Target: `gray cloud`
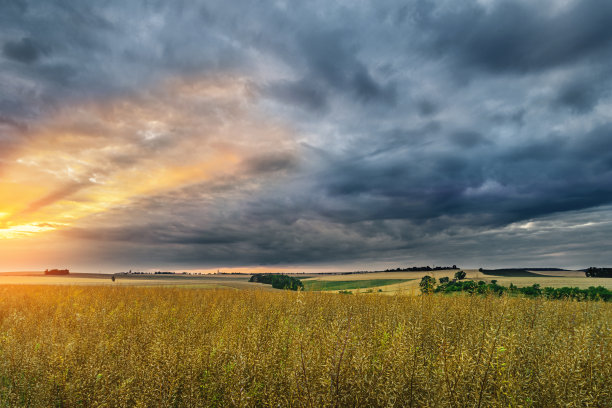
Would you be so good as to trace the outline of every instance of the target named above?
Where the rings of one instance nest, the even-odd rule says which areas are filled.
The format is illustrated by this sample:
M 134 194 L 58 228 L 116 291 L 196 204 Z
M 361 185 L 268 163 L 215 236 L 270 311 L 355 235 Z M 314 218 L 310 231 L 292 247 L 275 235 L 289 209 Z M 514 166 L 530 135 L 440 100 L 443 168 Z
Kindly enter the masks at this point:
M 430 33 L 425 44 L 431 52 L 441 54 L 451 53 L 456 55 L 462 62 L 475 65 L 494 72 L 513 71 L 524 72 L 552 68 L 565 64 L 571 64 L 598 53 L 609 54 L 609 45 L 612 40 L 612 29 L 608 23 L 612 15 L 612 5 L 604 0 L 572 1 L 569 7 L 557 13 L 552 13 L 541 4 L 513 1 L 497 1 L 489 11 L 475 4 L 457 8 L 440 9 L 432 5 L 424 12 L 417 14 L 416 21 L 425 31 Z
M 245 164 L 246 170 L 250 173 L 270 173 L 288 170 L 294 170 L 297 166 L 297 158 L 288 153 L 279 153 L 275 154 L 267 154 L 247 159 Z
M 0 19 L 0 144 L 31 144 L 22 134 L 67 107 L 90 101 L 138 100 L 168 104 L 162 91 L 151 91 L 159 83 L 172 78 L 211 78 L 224 73 L 247 81 L 251 94 L 247 104 L 253 115 L 268 118 L 292 131 L 292 149 L 281 149 L 271 141 L 259 141 L 247 132 L 234 136 L 246 151 L 254 151 L 239 166 L 250 177 L 232 176 L 142 198 L 103 214 L 92 216 L 62 233 L 65 238 L 101 245 L 94 250 L 101 259 L 113 254 L 124 263 L 141 257 L 166 265 L 347 263 L 375 258 L 383 262 L 477 262 L 509 265 L 514 259 L 535 264 L 578 266 L 592 258 L 609 232 L 612 170 L 610 109 L 611 3 L 604 0 L 528 2 L 518 0 L 483 2 L 367 2 L 350 5 L 320 1 L 296 4 L 238 2 L 107 2 L 88 5 L 77 1 L 8 2 Z M 170 151 L 187 133 L 172 128 L 162 137 L 132 143 L 137 151 L 109 153 L 107 166 L 124 166 L 158 152 Z M 206 118 L 209 134 L 230 120 L 234 107 L 216 106 L 214 101 L 205 105 L 176 107 Z M 100 134 L 85 127 L 97 125 L 95 119 L 75 128 L 85 134 Z M 118 242 L 129 243 L 129 251 L 119 248 Z M 122 137 L 135 137 L 131 128 Z
M 270 97 L 286 103 L 292 106 L 298 106 L 317 113 L 325 112 L 328 108 L 327 93 L 322 86 L 304 80 L 297 81 L 278 81 L 269 85 L 264 88 L 264 93 Z
M 590 112 L 597 106 L 600 101 L 605 99 L 609 95 L 610 85 L 609 74 L 595 74 L 592 72 L 587 72 L 572 79 L 562 85 L 556 97 L 553 101 L 553 106 L 567 109 L 573 113 L 582 114 Z
M 3 55 L 11 59 L 24 63 L 29 64 L 35 62 L 40 57 L 41 53 L 38 47 L 34 44 L 30 38 L 23 38 L 19 41 L 10 41 L 5 43 L 3 47 Z

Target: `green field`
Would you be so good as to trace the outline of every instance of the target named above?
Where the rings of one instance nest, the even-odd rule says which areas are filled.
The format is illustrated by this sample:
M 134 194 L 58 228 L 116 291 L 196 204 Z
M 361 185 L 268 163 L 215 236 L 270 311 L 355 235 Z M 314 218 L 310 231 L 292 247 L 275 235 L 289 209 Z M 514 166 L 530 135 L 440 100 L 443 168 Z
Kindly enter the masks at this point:
M 348 290 L 371 288 L 401 283 L 410 281 L 415 279 L 371 279 L 367 280 L 346 280 L 342 281 L 320 280 L 307 280 L 303 281 L 305 290 L 310 291 L 325 291 Z

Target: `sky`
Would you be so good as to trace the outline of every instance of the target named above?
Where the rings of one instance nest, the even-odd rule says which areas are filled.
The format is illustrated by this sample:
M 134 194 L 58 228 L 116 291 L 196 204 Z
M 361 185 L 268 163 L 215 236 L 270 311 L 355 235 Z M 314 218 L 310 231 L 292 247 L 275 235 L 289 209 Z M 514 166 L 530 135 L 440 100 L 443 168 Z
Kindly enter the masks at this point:
M 138 270 L 363 270 L 416 265 L 458 265 L 462 267 L 548 266 L 574 268 L 612 265 L 612 4 L 609 0 L 321 1 L 154 1 L 0 0 L 0 270 L 32 270 L 60 267 L 83 272 Z

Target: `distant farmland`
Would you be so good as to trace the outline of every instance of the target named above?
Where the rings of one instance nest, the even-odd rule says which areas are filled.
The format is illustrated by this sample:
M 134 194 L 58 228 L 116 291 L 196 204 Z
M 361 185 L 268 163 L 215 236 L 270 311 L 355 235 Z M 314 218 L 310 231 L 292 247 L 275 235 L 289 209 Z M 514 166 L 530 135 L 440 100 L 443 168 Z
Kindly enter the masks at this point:
M 45 276 L 40 272 L 29 272 L 25 273 L 0 273 L 0 284 L 18 284 L 22 285 L 33 284 L 74 285 L 150 286 L 179 286 L 189 288 L 225 288 L 259 290 L 276 290 L 269 285 L 248 282 L 251 275 L 241 274 L 185 275 L 116 275 L 116 282 L 111 282 L 111 275 L 74 273 L 63 276 Z M 336 291 L 344 290 L 365 292 L 369 290 L 387 295 L 400 294 L 419 294 L 418 283 L 423 276 L 428 275 L 436 278 L 447 277 L 452 278 L 457 270 L 442 270 L 440 271 L 402 271 L 341 274 L 327 274 L 291 275 L 302 280 L 307 290 Z M 495 280 L 502 285 L 509 286 L 511 283 L 519 287 L 539 284 L 543 287 L 578 287 L 584 289 L 590 286 L 603 286 L 612 290 L 612 278 L 587 278 L 583 271 L 539 270 L 531 270 L 513 269 L 480 271 L 476 269 L 465 269 L 467 279 L 489 281 Z
M 541 271 L 541 273 L 533 272 L 529 270 L 525 269 L 501 269 L 487 270 L 483 269 L 478 271 L 485 275 L 491 275 L 501 277 L 541 277 L 545 276 L 552 277 L 560 277 L 563 276 L 555 273 L 559 271 Z
M 377 292 L 379 288 L 384 295 L 403 294 L 419 294 L 418 285 L 421 278 L 426 275 L 438 278 L 448 277 L 452 279 L 456 270 L 425 272 L 427 271 L 383 272 L 343 275 L 327 275 L 315 276 L 302 280 L 307 290 L 315 290 L 334 291 L 346 290 L 365 291 L 372 289 Z M 544 287 L 577 287 L 585 289 L 591 286 L 603 286 L 612 290 L 612 279 L 606 278 L 587 278 L 583 271 L 539 270 L 540 271 L 517 269 L 495 270 L 480 271 L 475 269 L 466 269 L 467 279 L 470 280 L 490 282 L 494 280 L 501 285 L 508 286 L 512 284 L 520 287 L 538 284 Z

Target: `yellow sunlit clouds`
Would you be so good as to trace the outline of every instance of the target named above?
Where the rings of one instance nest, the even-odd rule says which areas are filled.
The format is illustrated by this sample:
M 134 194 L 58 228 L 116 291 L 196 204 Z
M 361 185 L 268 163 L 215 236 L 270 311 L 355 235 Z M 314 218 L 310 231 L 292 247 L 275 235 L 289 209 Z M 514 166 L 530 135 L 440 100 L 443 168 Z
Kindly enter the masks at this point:
M 265 149 L 281 151 L 289 148 L 291 142 L 284 130 L 267 122 L 253 112 L 252 95 L 247 82 L 238 78 L 215 78 L 203 80 L 173 80 L 163 85 L 125 99 L 67 107 L 36 126 L 23 138 L 27 141 L 8 158 L 0 188 L 0 240 L 21 237 L 74 224 L 80 218 L 131 202 L 138 198 L 176 190 L 186 186 L 220 178 L 243 177 L 247 167 L 240 165 L 246 158 Z
M 0 228 L 0 239 L 9 239 L 22 238 L 31 234 L 54 230 L 55 229 L 68 224 L 62 224 L 54 223 L 50 224 L 46 223 L 42 224 L 36 223 L 32 223 L 30 224 L 26 224 L 13 226 L 9 226 L 5 228 Z

